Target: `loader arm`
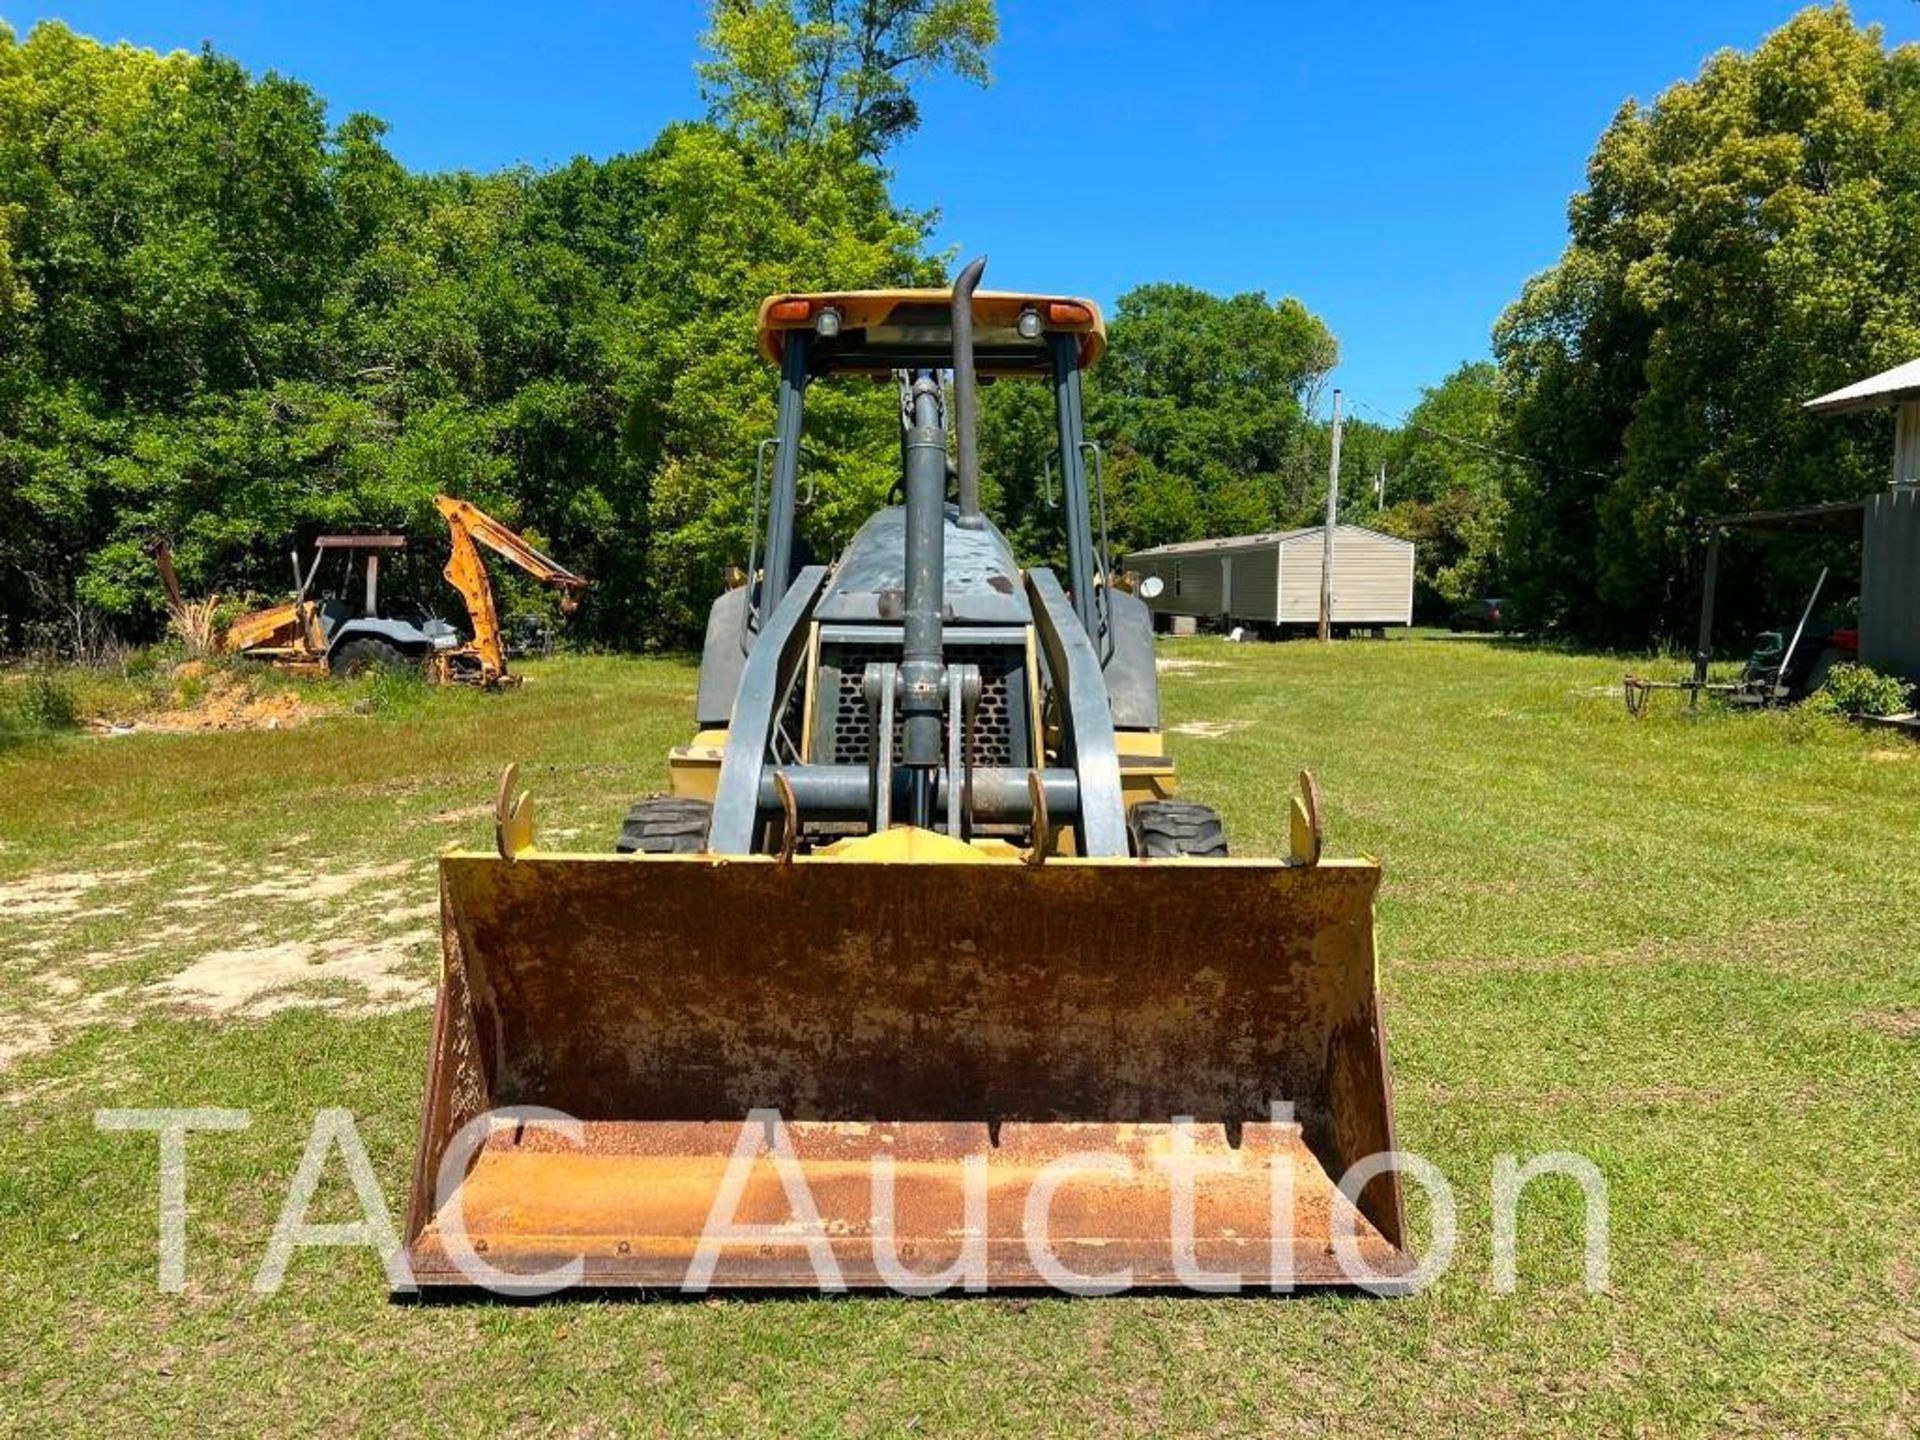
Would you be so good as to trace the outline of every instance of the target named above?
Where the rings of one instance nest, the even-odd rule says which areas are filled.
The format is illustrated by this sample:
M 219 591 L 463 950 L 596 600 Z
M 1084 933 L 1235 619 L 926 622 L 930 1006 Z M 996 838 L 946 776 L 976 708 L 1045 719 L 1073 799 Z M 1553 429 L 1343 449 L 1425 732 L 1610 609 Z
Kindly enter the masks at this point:
M 449 527 L 451 553 L 443 575 L 460 594 L 466 607 L 473 633 L 472 649 L 479 657 L 485 682 L 492 683 L 505 673 L 505 655 L 495 597 L 479 548 L 484 545 L 542 582 L 562 590 L 562 613 L 571 613 L 577 606 L 576 592 L 590 583 L 528 544 L 519 534 L 465 501 L 440 494 L 434 503 Z

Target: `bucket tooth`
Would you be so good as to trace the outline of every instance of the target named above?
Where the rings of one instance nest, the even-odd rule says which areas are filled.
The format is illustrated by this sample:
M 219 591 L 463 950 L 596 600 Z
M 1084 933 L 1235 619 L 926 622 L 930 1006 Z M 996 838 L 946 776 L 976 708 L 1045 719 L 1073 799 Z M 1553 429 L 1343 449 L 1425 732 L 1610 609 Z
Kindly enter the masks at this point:
M 517 788 L 518 766 L 510 762 L 503 771 L 494 806 L 496 852 L 502 860 L 514 861 L 521 853 L 532 850 L 534 843 L 534 804 L 530 794 Z

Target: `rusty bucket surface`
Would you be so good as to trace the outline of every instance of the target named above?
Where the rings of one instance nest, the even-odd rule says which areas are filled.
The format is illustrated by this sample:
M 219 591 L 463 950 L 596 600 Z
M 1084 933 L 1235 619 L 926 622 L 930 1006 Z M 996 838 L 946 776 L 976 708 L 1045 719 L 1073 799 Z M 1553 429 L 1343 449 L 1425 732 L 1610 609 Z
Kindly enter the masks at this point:
M 969 1288 L 1172 1286 L 1391 1284 L 1411 1269 L 1397 1178 L 1387 1170 L 1346 1197 L 1335 1184 L 1353 1164 L 1393 1148 L 1387 1069 L 1375 982 L 1372 911 L 1379 870 L 1372 862 L 1165 861 L 933 864 L 866 860 L 450 854 L 442 862 L 445 963 L 406 1235 L 417 1285 L 506 1287 L 554 1274 L 592 1285 L 909 1289 L 915 1275 Z M 526 1117 L 490 1128 L 479 1118 L 509 1107 L 543 1107 L 580 1123 L 569 1128 Z

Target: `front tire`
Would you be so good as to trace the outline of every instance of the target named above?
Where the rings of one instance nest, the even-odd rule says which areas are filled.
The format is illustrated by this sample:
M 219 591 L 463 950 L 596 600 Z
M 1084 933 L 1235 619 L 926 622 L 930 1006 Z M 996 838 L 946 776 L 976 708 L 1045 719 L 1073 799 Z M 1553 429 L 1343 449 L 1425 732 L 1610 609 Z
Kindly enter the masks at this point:
M 1133 806 L 1127 817 L 1134 856 L 1142 858 L 1227 858 L 1229 853 L 1223 827 L 1217 812 L 1208 806 L 1182 801 L 1146 801 Z
M 711 805 L 708 801 L 674 796 L 650 796 L 637 801 L 628 813 L 615 846 L 616 853 L 677 854 L 698 854 L 705 849 L 711 818 Z

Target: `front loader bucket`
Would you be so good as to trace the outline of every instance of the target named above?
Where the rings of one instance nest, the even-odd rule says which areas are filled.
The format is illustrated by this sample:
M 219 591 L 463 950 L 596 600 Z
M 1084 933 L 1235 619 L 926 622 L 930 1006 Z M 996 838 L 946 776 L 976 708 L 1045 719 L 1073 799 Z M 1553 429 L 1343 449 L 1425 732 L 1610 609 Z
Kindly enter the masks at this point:
M 1398 1178 L 1389 1168 L 1346 1195 L 1336 1185 L 1354 1164 L 1393 1149 L 1387 1069 L 1375 981 L 1372 910 L 1379 869 L 1371 862 L 1104 860 L 890 862 L 827 857 L 575 856 L 524 853 L 515 858 L 453 852 L 442 859 L 445 963 L 407 1233 L 416 1284 L 538 1291 L 573 1284 L 683 1288 L 1280 1288 L 1332 1284 L 1391 1291 L 1410 1270 Z M 568 1120 L 498 1112 L 539 1106 Z

